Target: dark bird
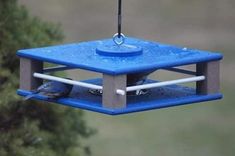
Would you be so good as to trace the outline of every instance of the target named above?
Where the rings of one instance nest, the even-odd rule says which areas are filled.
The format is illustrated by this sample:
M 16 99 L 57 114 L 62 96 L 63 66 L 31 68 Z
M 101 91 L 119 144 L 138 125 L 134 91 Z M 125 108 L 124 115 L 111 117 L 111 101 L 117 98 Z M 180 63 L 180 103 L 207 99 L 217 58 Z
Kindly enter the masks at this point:
M 151 73 L 155 71 L 156 70 L 150 70 L 152 71 L 148 71 L 139 73 L 128 74 L 127 77 L 127 86 L 133 86 L 140 85 L 144 84 L 147 79 L 147 78 Z M 144 95 L 148 93 L 149 91 L 146 89 L 140 89 L 142 90 L 131 91 L 133 92 L 128 92 L 128 94 L 126 95 L 131 96 Z
M 149 75 L 156 70 L 150 70 L 152 71 L 148 71 L 139 73 L 128 74 L 127 77 L 127 86 L 131 86 L 140 85 L 144 84 L 144 83 Z
M 132 86 L 141 85 L 145 83 L 147 79 L 148 76 L 156 70 L 151 70 L 149 71 L 138 73 L 128 74 L 127 77 L 127 86 Z M 148 92 L 149 91 L 145 89 L 141 89 L 143 90 L 139 90 L 130 92 L 129 91 L 127 95 L 129 96 L 140 95 L 147 94 Z M 101 96 L 102 94 L 102 90 L 98 89 L 90 89 L 89 92 L 94 95 L 98 95 Z
M 73 85 L 71 85 L 56 81 L 50 81 L 44 84 L 39 87 L 34 91 L 30 95 L 26 96 L 24 100 L 26 100 L 30 99 L 39 94 L 47 96 L 50 99 L 54 99 L 62 97 L 65 97 L 69 95 L 73 87 Z

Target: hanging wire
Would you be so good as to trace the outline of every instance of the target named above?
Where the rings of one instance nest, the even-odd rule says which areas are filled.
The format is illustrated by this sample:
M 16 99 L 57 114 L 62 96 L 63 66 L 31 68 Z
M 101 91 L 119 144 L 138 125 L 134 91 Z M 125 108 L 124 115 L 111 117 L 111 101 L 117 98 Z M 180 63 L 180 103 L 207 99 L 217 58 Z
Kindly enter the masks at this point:
M 122 32 L 122 0 L 118 0 L 118 38 L 121 38 Z
M 122 0 L 118 0 L 118 24 L 117 22 L 118 26 L 118 31 L 115 35 L 114 33 L 113 39 L 114 43 L 119 46 L 123 44 L 125 41 L 125 36 L 126 35 L 122 34 Z

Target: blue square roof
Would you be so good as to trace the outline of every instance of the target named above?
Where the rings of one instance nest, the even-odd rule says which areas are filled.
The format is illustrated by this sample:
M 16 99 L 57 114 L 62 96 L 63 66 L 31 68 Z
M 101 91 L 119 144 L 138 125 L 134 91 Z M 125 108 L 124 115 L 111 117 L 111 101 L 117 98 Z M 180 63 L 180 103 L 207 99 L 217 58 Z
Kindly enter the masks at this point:
M 18 56 L 58 64 L 67 66 L 77 68 L 103 73 L 114 75 L 132 73 L 177 66 L 199 63 L 200 62 L 205 62 L 219 60 L 223 57 L 221 54 L 198 50 L 158 43 L 139 39 L 131 38 L 126 38 L 125 44 L 132 45 L 143 48 L 143 54 L 136 56 L 123 57 L 109 56 L 103 56 L 96 53 L 96 48 L 100 46 L 113 44 L 113 40 L 109 39 L 93 41 L 79 43 L 54 46 L 39 48 L 20 50 L 17 53 Z

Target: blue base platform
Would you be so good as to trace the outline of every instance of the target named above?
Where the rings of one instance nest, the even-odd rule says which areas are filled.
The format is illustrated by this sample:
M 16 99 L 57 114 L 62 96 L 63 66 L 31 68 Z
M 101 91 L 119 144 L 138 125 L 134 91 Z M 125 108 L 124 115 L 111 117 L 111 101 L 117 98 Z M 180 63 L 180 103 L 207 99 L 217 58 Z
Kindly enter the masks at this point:
M 171 85 L 171 86 L 155 88 L 150 90 L 150 91 L 147 95 L 139 96 L 127 96 L 127 108 L 121 109 L 110 109 L 102 107 L 102 97 L 100 96 L 93 95 L 89 93 L 88 89 L 76 86 L 73 89 L 69 97 L 56 100 L 48 100 L 45 96 L 39 95 L 34 98 L 35 99 L 48 102 L 57 103 L 68 106 L 79 108 L 111 115 L 117 115 L 130 113 L 162 108 L 182 105 L 201 102 L 214 100 L 222 98 L 222 94 L 218 93 L 217 94 L 201 95 L 196 95 L 196 92 L 194 88 L 192 88 L 176 85 Z M 93 79 L 91 80 L 86 80 L 85 82 L 101 85 L 101 79 Z M 18 89 L 17 93 L 22 96 L 26 96 L 32 92 Z M 152 80 L 148 80 L 147 83 L 156 82 Z

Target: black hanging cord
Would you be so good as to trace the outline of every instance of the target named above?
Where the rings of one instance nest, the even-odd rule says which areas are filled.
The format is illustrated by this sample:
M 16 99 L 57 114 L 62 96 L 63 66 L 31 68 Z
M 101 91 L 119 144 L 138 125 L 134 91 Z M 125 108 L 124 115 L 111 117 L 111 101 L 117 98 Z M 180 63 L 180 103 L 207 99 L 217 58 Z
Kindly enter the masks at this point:
M 122 0 L 118 0 L 118 38 L 121 38 L 122 30 Z

